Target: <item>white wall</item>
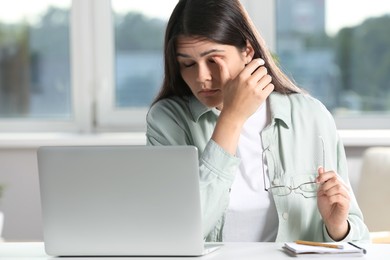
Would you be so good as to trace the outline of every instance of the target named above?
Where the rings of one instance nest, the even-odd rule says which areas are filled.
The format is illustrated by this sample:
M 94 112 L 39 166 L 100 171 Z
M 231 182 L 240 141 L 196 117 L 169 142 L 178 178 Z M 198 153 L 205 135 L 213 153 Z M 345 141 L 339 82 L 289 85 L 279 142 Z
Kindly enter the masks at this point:
M 38 188 L 37 163 L 34 149 L 9 149 L 5 150 L 0 150 L 0 183 L 5 184 L 6 186 L 3 197 L 0 202 L 0 210 L 4 212 L 5 217 L 3 231 L 3 237 L 7 240 L 12 240 L 33 241 L 42 239 L 42 228 L 40 208 L 40 200 Z
M 240 0 L 244 6 L 257 29 L 263 38 L 267 46 L 273 53 L 276 49 L 276 28 L 275 17 L 276 13 L 275 8 L 275 0 L 261 0 L 261 4 L 257 1 L 249 0 Z

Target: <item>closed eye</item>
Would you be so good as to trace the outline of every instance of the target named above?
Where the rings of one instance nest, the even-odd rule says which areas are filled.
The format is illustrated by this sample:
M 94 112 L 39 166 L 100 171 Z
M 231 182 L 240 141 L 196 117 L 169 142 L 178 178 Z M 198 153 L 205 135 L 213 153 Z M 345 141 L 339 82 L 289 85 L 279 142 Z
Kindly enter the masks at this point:
M 186 69 L 187 68 L 191 67 L 196 64 L 194 63 L 182 63 L 182 67 L 183 65 Z

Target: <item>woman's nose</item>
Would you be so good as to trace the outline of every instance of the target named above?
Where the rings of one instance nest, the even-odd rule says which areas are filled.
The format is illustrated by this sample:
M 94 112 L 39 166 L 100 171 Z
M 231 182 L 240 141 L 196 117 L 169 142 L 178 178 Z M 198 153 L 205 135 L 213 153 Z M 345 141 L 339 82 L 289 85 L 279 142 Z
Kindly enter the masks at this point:
M 210 68 L 206 65 L 199 65 L 198 68 L 197 77 L 197 81 L 200 82 L 204 82 L 208 80 L 211 80 L 211 72 Z

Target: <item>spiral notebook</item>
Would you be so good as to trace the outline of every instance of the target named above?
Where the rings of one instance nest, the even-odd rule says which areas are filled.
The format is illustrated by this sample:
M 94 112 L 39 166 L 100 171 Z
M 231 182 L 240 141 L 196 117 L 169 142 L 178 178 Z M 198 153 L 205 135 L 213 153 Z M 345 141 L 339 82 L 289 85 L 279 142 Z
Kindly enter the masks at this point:
M 364 249 L 357 246 L 357 245 L 346 242 L 341 242 L 325 243 L 325 244 L 341 246 L 343 248 L 331 248 L 322 246 L 318 246 L 304 245 L 293 242 L 288 242 L 290 243 L 285 243 L 283 249 L 290 255 L 297 256 L 301 256 L 317 254 L 326 254 L 348 256 L 354 255 L 355 256 L 362 256 L 366 253 Z

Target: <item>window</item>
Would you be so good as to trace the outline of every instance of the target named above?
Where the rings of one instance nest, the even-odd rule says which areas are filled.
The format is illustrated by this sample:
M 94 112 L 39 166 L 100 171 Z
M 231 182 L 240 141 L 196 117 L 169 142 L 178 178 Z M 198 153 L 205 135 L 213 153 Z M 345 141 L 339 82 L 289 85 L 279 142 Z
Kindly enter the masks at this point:
M 72 117 L 72 107 L 70 79 L 69 13 L 71 0 L 49 0 L 36 2 L 16 0 L 14 1 L 3 1 L 0 11 L 0 118 L 5 119 L 17 118 L 22 119 L 54 118 L 59 119 L 66 119 Z
M 277 56 L 282 67 L 297 83 L 311 94 L 321 100 L 333 114 L 340 128 L 361 128 L 390 127 L 390 36 L 389 32 L 390 24 L 390 2 L 386 1 L 356 0 L 339 1 L 335 0 L 276 0 L 276 17 Z
M 63 0 L 42 0 L 38 1 L 16 0 L 10 1 L 0 0 L 0 14 L 0 132 L 28 131 L 85 132 L 122 131 L 144 131 L 146 112 L 162 83 L 163 71 L 163 58 L 162 54 L 164 30 L 169 16 L 178 0 L 168 0 L 161 6 L 161 0 L 85 0 L 81 1 Z M 334 115 L 339 128 L 390 128 L 390 37 L 388 33 L 390 26 L 390 2 L 378 0 L 267 0 L 258 1 L 241 0 L 271 49 L 277 57 L 282 69 L 302 87 L 321 100 Z

